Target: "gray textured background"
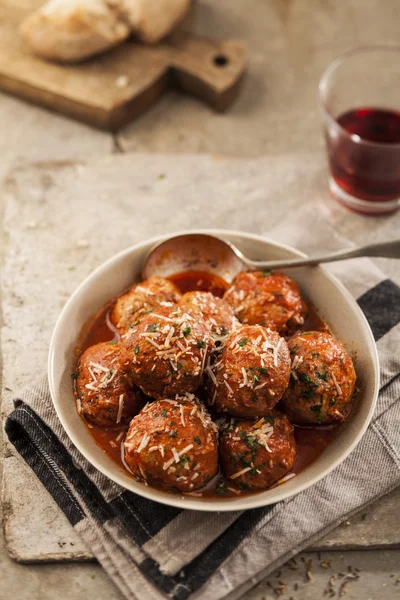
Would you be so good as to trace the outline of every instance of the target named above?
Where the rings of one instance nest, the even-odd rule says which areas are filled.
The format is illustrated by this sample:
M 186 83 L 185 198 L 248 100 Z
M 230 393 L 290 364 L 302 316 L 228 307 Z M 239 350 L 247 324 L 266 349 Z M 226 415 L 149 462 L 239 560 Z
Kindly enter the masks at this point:
M 144 117 L 115 136 L 104 134 L 5 96 L 0 96 L 1 149 L 0 176 L 4 176 L 16 162 L 89 160 L 93 164 L 114 153 L 211 153 L 223 172 L 231 173 L 221 155 L 240 158 L 310 152 L 318 154 L 307 158 L 296 184 L 290 181 L 290 170 L 281 175 L 283 186 L 277 185 L 271 202 L 262 204 L 262 191 L 257 187 L 257 163 L 253 163 L 250 180 L 237 182 L 240 191 L 259 194 L 263 215 L 226 214 L 220 223 L 256 231 L 266 231 L 280 218 L 277 212 L 317 194 L 326 201 L 327 218 L 353 240 L 385 239 L 398 233 L 398 218 L 366 218 L 345 212 L 328 198 L 325 181 L 323 145 L 315 89 L 322 70 L 333 57 L 351 45 L 376 41 L 398 42 L 399 4 L 394 0 L 354 0 L 335 2 L 331 0 L 223 0 L 219 2 L 199 1 L 196 29 L 202 34 L 246 39 L 250 52 L 250 69 L 241 97 L 229 113 L 218 116 L 197 101 L 172 91 Z M 88 228 L 86 195 L 73 199 L 74 213 L 68 211 L 72 189 L 91 177 L 90 191 L 98 178 L 94 171 L 71 164 L 60 168 L 51 163 L 37 167 L 24 167 L 8 176 L 1 198 L 1 217 L 7 204 L 5 232 L 1 239 L 2 249 L 8 248 L 3 277 L 5 298 L 3 331 L 4 387 L 14 389 L 42 368 L 46 345 L 55 318 L 70 292 L 88 271 L 114 251 L 135 241 L 125 227 L 123 236 L 108 227 L 109 222 L 90 199 L 91 213 L 108 226 L 106 232 Z M 360 578 L 350 581 L 347 596 L 356 599 L 400 597 L 400 585 L 397 581 L 399 551 L 339 551 L 313 555 L 312 578 L 309 582 L 300 558 L 298 570 L 287 568 L 270 578 L 271 587 L 264 583 L 251 595 L 252 600 L 275 598 L 281 590 L 283 600 L 321 597 L 330 576 L 355 567 L 361 569 Z M 49 556 L 85 554 L 85 550 L 72 536 L 65 522 L 22 461 L 6 453 L 6 533 L 13 552 Z M 3 554 L 0 563 L 0 598 L 49 599 L 56 593 L 65 600 L 79 600 L 89 595 L 116 600 L 121 597 L 96 564 L 20 566 Z M 339 528 L 330 544 L 335 547 L 393 546 L 400 534 L 397 519 L 398 493 Z M 160 212 L 163 195 L 170 185 L 170 178 L 157 179 L 162 162 L 148 159 L 146 174 L 135 170 L 135 154 L 124 157 L 123 174 L 144 184 L 143 197 L 152 189 L 160 197 L 153 215 L 154 232 L 175 228 L 174 216 Z M 101 191 L 113 198 L 120 215 L 123 206 L 135 216 L 135 199 L 128 185 L 123 196 L 115 192 L 119 185 L 118 174 Z M 38 235 L 56 245 L 44 256 L 36 253 Z M 90 243 L 88 249 L 76 248 L 76 243 L 84 234 Z M 386 267 L 399 282 L 399 269 L 393 262 Z M 68 196 L 62 193 L 66 176 L 71 184 Z M 180 158 L 175 156 L 172 169 L 180 173 Z M 5 391 L 5 409 L 10 406 L 11 392 Z M 47 265 L 46 273 L 35 271 L 34 265 Z M 193 159 L 196 170 L 208 159 Z M 207 176 L 198 183 L 208 190 Z M 204 218 L 192 210 L 192 219 Z M 100 178 L 104 168 L 100 166 L 96 172 Z M 343 576 L 334 584 L 337 592 Z M 194 190 L 176 188 L 185 194 Z M 99 235 L 104 242 L 94 244 Z M 10 286 L 10 276 L 18 285 Z M 230 175 L 226 186 L 233 185 Z

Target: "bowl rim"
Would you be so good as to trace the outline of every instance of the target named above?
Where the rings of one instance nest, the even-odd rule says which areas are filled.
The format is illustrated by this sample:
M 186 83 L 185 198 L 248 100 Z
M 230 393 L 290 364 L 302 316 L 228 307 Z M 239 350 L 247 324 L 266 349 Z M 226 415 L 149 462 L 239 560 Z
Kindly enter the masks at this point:
M 228 229 L 210 229 L 184 230 L 156 236 L 136 243 L 113 255 L 93 270 L 77 287 L 64 306 L 56 322 L 51 338 L 48 357 L 48 378 L 51 397 L 57 415 L 64 429 L 72 443 L 88 462 L 104 475 L 123 488 L 155 502 L 178 508 L 210 512 L 226 512 L 251 509 L 271 505 L 296 495 L 315 484 L 326 476 L 345 460 L 358 444 L 370 423 L 376 407 L 380 384 L 379 358 L 376 344 L 369 324 L 364 314 L 354 298 L 344 285 L 324 267 L 319 265 L 311 268 L 320 270 L 326 278 L 330 280 L 357 313 L 370 339 L 370 346 L 373 369 L 374 386 L 369 411 L 350 444 L 325 468 L 308 480 L 297 486 L 294 491 L 284 485 L 274 487 L 274 499 L 269 500 L 265 494 L 269 490 L 251 495 L 223 500 L 207 499 L 183 496 L 179 494 L 171 494 L 137 482 L 132 477 L 132 486 L 127 487 L 127 483 L 118 472 L 119 467 L 115 464 L 115 470 L 106 468 L 81 445 L 78 433 L 68 423 L 63 414 L 62 403 L 59 399 L 54 377 L 54 364 L 59 346 L 59 339 L 66 314 L 94 279 L 124 258 L 146 246 L 153 245 L 164 239 L 177 235 L 192 233 L 210 234 L 221 237 L 228 236 L 235 236 L 245 239 L 270 244 L 278 248 L 285 249 L 300 257 L 306 257 L 307 255 L 291 246 L 258 234 Z

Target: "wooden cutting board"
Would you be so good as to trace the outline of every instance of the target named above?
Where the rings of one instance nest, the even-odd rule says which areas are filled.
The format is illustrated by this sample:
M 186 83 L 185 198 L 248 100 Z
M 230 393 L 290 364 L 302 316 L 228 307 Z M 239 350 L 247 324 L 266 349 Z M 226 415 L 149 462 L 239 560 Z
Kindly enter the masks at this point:
M 128 122 L 136 118 L 156 102 L 168 87 L 176 87 L 201 98 L 219 111 L 225 111 L 236 97 L 246 68 L 247 58 L 246 45 L 237 41 L 217 41 L 178 31 L 161 44 L 151 47 L 129 41 L 102 55 L 77 65 L 68 66 L 47 62 L 31 54 L 19 35 L 18 28 L 24 17 L 43 4 L 43 0 L 0 0 L 0 89 L 34 103 L 105 130 L 115 131 Z

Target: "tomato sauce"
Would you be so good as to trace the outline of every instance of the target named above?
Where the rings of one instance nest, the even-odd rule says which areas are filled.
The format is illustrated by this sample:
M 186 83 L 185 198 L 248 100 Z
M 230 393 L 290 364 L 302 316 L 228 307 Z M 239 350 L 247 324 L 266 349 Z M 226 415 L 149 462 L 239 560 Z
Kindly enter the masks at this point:
M 318 458 L 325 449 L 338 435 L 341 426 L 336 424 L 327 426 L 295 426 L 295 436 L 297 447 L 297 457 L 291 473 L 298 474 Z M 119 333 L 110 321 L 110 314 L 114 300 L 104 307 L 87 323 L 82 332 L 76 351 L 76 360 L 89 347 L 100 342 L 120 339 Z M 189 291 L 208 291 L 221 298 L 229 284 L 218 276 L 207 272 L 181 272 L 168 278 L 175 283 L 182 293 Z M 101 427 L 87 422 L 83 419 L 92 436 L 105 453 L 113 459 L 123 470 L 127 469 L 122 457 L 121 449 L 128 427 Z M 187 495 L 209 498 L 225 498 L 241 496 L 257 493 L 237 489 L 236 493 L 228 490 L 221 497 L 216 491 L 222 482 L 231 488 L 232 484 L 225 480 L 222 474 L 218 474 L 208 485 L 206 489 L 199 492 L 192 492 Z M 329 331 L 329 327 L 319 316 L 314 308 L 309 304 L 308 313 L 303 326 L 298 331 Z M 201 388 L 198 393 L 199 398 L 203 396 Z

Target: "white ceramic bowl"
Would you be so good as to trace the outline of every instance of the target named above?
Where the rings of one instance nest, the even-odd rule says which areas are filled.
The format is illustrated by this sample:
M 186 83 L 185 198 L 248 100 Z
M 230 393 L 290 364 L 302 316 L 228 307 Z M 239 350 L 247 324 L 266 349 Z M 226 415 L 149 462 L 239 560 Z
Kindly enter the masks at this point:
M 89 462 L 105 475 L 128 490 L 155 501 L 182 508 L 209 511 L 226 511 L 248 509 L 278 502 L 307 488 L 325 476 L 342 462 L 356 446 L 366 429 L 373 415 L 379 388 L 379 365 L 376 347 L 371 330 L 362 312 L 353 298 L 338 280 L 321 267 L 290 269 L 290 275 L 300 286 L 303 293 L 314 305 L 322 318 L 328 322 L 335 336 L 343 342 L 351 354 L 356 356 L 356 367 L 360 392 L 358 396 L 357 405 L 339 435 L 315 461 L 294 478 L 271 490 L 243 497 L 216 500 L 170 494 L 138 483 L 101 450 L 90 435 L 77 413 L 72 387 L 73 353 L 79 335 L 84 324 L 108 301 L 123 291 L 139 277 L 143 259 L 150 248 L 163 238 L 159 237 L 135 245 L 114 256 L 94 271 L 78 288 L 66 304 L 55 327 L 50 346 L 48 372 L 51 394 L 59 419 L 73 443 Z M 305 255 L 292 248 L 252 234 L 223 230 L 203 230 L 198 233 L 209 233 L 228 239 L 238 246 L 248 257 L 255 259 L 282 259 Z

